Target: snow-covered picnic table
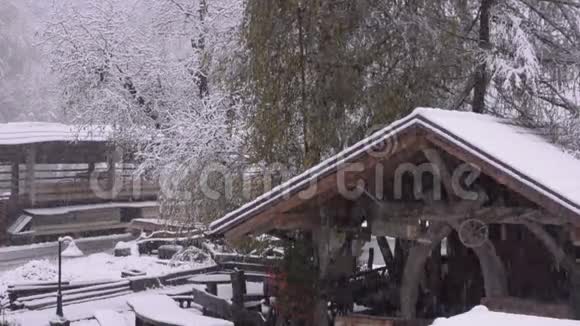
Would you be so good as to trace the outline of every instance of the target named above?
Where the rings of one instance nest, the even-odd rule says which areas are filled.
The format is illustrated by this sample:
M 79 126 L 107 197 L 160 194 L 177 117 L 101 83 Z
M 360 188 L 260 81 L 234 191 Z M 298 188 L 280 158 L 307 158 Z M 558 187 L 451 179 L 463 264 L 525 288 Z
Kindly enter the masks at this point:
M 234 326 L 232 322 L 220 319 L 203 316 L 192 313 L 182 309 L 169 297 L 165 295 L 151 294 L 146 294 L 130 298 L 127 303 L 134 311 L 138 319 L 155 325 L 166 326 Z

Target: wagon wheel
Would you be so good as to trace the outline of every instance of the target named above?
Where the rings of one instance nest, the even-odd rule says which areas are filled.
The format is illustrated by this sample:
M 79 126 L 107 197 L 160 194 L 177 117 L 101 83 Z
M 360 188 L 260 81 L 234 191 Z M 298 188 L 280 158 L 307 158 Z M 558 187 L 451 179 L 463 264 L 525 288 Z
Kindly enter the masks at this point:
M 462 222 L 459 228 L 458 233 L 459 237 L 461 241 L 465 246 L 469 248 L 473 248 L 481 246 L 488 240 L 489 236 L 489 229 L 486 223 L 480 220 L 476 219 L 469 219 Z

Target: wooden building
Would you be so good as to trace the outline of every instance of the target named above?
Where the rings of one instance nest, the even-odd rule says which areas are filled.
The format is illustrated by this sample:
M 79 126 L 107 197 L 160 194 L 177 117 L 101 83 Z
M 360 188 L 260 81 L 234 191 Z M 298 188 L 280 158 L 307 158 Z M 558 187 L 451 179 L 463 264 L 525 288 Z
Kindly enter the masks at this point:
M 248 235 L 268 233 L 291 239 L 306 234 L 300 239 L 313 239 L 319 275 L 320 289 L 314 325 L 324 325 L 328 319 L 327 302 L 333 303 L 340 315 L 350 315 L 355 303 L 369 308 L 367 313 L 392 318 L 381 324 L 374 319 L 373 325 L 395 325 L 394 320 L 415 320 L 456 314 L 482 303 L 495 310 L 562 317 L 578 317 L 579 274 L 575 253 L 580 222 L 580 161 L 551 143 L 542 134 L 495 117 L 472 113 L 419 108 L 409 115 L 286 182 L 211 224 L 211 234 L 235 240 Z M 362 243 L 370 240 L 372 234 L 377 240 L 388 271 L 369 278 L 372 272 L 357 273 L 355 261 Z M 355 326 L 357 318 L 350 316 L 346 324 Z M 361 316 L 359 325 L 367 325 Z
M 107 130 L 103 128 L 82 128 L 56 123 L 23 122 L 0 124 L 0 237 L 4 242 L 17 243 L 51 240 L 63 234 L 71 234 L 79 236 L 123 232 L 133 217 L 157 217 L 158 206 L 156 202 L 158 187 L 155 183 L 133 177 L 134 167 L 130 162 L 131 153 L 123 153 L 107 140 Z

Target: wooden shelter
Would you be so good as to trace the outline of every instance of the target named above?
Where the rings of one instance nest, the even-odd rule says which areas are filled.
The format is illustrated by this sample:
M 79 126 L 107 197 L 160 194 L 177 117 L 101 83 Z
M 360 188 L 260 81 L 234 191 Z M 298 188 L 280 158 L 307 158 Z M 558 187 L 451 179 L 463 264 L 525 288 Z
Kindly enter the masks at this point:
M 314 243 L 321 287 L 315 325 L 325 325 L 329 301 L 339 307 L 338 314 L 349 315 L 355 303 L 368 307 L 371 314 L 401 318 L 407 320 L 449 315 L 462 312 L 482 302 L 497 310 L 562 317 L 578 317 L 579 272 L 575 255 L 580 219 L 580 161 L 551 143 L 541 134 L 499 118 L 473 113 L 420 108 L 409 115 L 275 188 L 211 224 L 211 234 L 235 240 L 247 235 L 269 233 L 292 238 L 298 229 L 309 235 Z M 355 261 L 362 243 L 370 240 L 376 238 L 388 272 L 378 274 L 369 281 L 368 274 L 357 273 Z M 349 286 L 336 286 L 347 279 Z M 390 320 L 383 325 L 395 324 Z
M 84 128 L 56 123 L 28 122 L 0 124 L 0 200 L 2 211 L 0 218 L 0 234 L 14 243 L 48 240 L 63 234 L 90 235 L 123 231 L 133 217 L 157 216 L 157 197 L 158 187 L 153 183 L 132 177 L 134 166 L 130 163 L 131 153 L 123 153 L 108 141 L 108 128 Z

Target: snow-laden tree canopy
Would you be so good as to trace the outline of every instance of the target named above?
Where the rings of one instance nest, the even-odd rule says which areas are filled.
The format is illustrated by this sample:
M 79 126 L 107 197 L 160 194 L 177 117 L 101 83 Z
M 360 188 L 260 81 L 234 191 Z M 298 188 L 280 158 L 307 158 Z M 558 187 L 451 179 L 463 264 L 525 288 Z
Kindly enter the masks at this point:
M 573 1 L 511 0 L 376 1 L 370 0 L 337 3 L 333 1 L 216 0 L 62 0 L 54 3 L 40 41 L 57 79 L 59 105 L 70 120 L 83 124 L 112 125 L 116 133 L 116 140 L 138 147 L 143 170 L 169 176 L 174 180 L 192 180 L 191 171 L 199 172 L 207 162 L 229 165 L 243 157 L 254 163 L 281 163 L 294 172 L 318 162 L 419 106 L 429 106 L 457 110 L 470 110 L 510 117 L 532 126 L 544 128 L 557 140 L 573 148 L 580 148 L 579 121 L 580 5 Z
M 456 110 L 470 110 L 515 118 L 529 125 L 544 128 L 563 142 L 577 130 L 579 107 L 579 29 L 580 5 L 575 1 L 511 0 L 374 1 L 370 0 L 337 3 L 331 0 L 315 1 L 248 0 L 244 23 L 244 41 L 249 53 L 246 68 L 239 76 L 246 88 L 253 115 L 249 121 L 252 147 L 256 160 L 292 161 L 309 166 L 334 153 L 362 137 L 375 126 L 387 124 L 418 106 L 428 106 Z
M 55 5 L 43 36 L 45 49 L 51 60 L 51 68 L 58 74 L 62 106 L 68 118 L 78 124 L 108 125 L 113 127 L 116 141 L 137 148 L 137 156 L 141 163 L 141 171 L 164 177 L 169 184 L 176 184 L 189 181 L 193 172 L 209 161 L 230 162 L 239 158 L 240 126 L 234 118 L 238 110 L 236 95 L 225 89 L 223 80 L 230 68 L 225 62 L 238 47 L 238 28 L 242 11 L 241 1 L 218 0 L 214 1 L 156 0 L 84 0 L 80 1 L 58 1 Z
M 217 76 L 216 67 L 235 43 L 236 14 L 242 9 L 232 1 L 212 1 L 210 5 L 202 1 L 104 0 L 58 2 L 44 36 L 48 42 L 46 48 L 51 58 L 51 65 L 60 77 L 60 85 L 67 116 L 76 122 L 113 126 L 119 139 L 139 143 L 146 168 L 160 168 L 170 166 L 187 166 L 205 156 L 235 151 L 238 143 L 232 132 L 232 126 L 228 121 L 228 112 L 236 111 L 235 96 L 224 91 Z

